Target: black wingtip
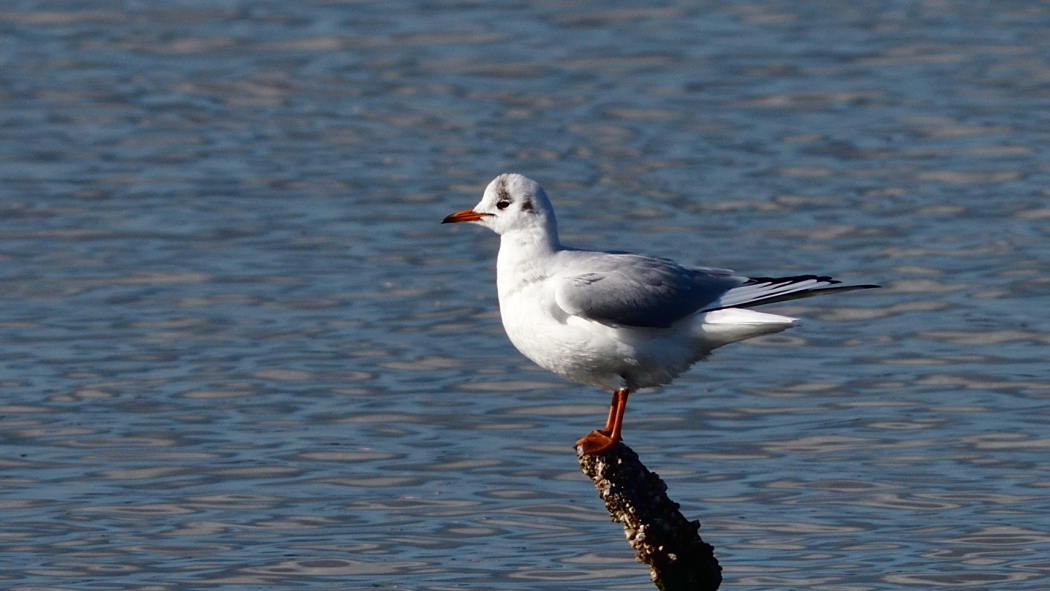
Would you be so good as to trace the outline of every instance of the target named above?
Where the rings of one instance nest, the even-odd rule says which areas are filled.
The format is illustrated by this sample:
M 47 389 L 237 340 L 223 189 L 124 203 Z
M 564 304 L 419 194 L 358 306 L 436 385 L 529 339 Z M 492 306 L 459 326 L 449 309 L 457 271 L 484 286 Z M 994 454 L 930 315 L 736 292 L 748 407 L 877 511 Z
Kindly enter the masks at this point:
M 828 276 L 803 275 L 799 276 L 774 278 L 764 277 L 753 278 L 741 285 L 765 284 L 775 286 L 787 286 L 798 283 L 813 281 L 819 281 L 822 285 L 788 292 L 755 297 L 753 300 L 723 306 L 727 308 L 748 308 L 829 294 L 877 288 L 882 287 L 875 284 L 843 285 L 841 281 L 833 279 Z

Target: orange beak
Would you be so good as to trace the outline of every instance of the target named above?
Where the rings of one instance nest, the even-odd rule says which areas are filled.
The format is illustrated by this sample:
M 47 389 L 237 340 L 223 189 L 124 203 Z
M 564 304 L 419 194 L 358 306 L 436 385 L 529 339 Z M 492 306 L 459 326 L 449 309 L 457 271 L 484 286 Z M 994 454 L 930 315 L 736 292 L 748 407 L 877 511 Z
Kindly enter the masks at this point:
M 466 210 L 458 212 L 449 215 L 442 220 L 441 224 L 450 223 L 454 223 L 478 221 L 487 216 L 492 215 L 485 213 L 479 213 L 472 210 Z

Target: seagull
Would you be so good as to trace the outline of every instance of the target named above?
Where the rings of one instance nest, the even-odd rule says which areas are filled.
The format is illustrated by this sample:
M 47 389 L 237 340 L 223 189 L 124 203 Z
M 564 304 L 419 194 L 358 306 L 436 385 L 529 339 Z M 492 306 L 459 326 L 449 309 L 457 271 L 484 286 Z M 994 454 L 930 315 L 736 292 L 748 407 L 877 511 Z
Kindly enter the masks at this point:
M 513 346 L 537 365 L 569 380 L 614 392 L 605 428 L 592 431 L 576 443 L 585 454 L 602 454 L 621 441 L 622 424 L 629 392 L 666 385 L 717 348 L 730 343 L 785 330 L 797 324 L 794 318 L 751 310 L 755 306 L 831 293 L 880 287 L 876 285 L 844 285 L 828 276 L 744 277 L 724 269 L 686 267 L 664 258 L 631 253 L 587 251 L 564 246 L 559 242 L 555 212 L 546 193 L 537 182 L 519 174 L 506 173 L 494 178 L 485 190 L 481 201 L 472 209 L 449 214 L 441 223 L 477 223 L 501 235 L 497 264 L 497 287 L 502 323 Z

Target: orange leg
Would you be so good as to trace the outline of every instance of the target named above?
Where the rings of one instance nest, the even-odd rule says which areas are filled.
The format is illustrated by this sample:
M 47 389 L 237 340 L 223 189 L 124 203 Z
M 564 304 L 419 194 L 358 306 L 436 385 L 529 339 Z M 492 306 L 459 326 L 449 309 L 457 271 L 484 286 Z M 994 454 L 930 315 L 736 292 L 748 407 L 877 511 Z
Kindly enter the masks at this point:
M 619 411 L 620 401 L 620 392 L 618 389 L 613 395 L 611 402 L 610 409 L 606 424 L 604 428 L 597 430 L 600 433 L 607 436 L 611 435 L 614 424 L 616 420 L 616 416 Z
M 625 387 L 614 392 L 606 425 L 603 429 L 593 431 L 578 441 L 575 445 L 583 447 L 583 453 L 589 455 L 605 452 L 621 440 L 622 424 L 629 392 Z

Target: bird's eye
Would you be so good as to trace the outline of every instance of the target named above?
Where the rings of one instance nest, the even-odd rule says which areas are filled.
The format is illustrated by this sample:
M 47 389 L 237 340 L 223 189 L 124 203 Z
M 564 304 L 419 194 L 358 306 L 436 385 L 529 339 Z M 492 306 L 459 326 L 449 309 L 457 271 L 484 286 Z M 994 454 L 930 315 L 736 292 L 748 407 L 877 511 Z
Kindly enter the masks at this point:
M 504 201 L 500 201 L 495 205 L 498 209 L 502 210 L 506 208 L 510 205 L 511 201 L 502 200 Z

